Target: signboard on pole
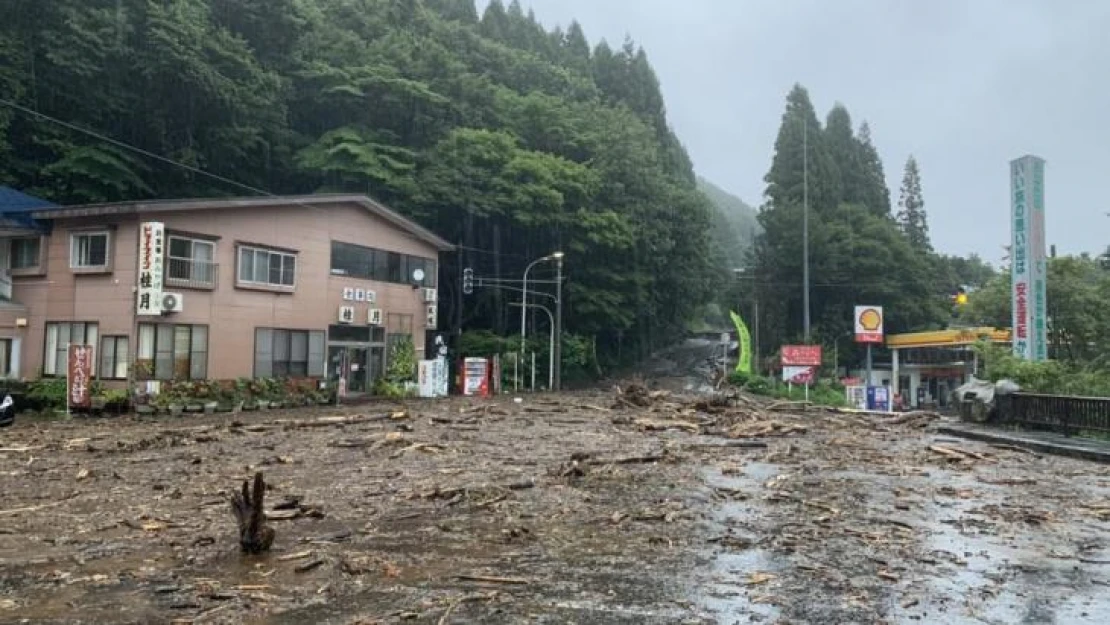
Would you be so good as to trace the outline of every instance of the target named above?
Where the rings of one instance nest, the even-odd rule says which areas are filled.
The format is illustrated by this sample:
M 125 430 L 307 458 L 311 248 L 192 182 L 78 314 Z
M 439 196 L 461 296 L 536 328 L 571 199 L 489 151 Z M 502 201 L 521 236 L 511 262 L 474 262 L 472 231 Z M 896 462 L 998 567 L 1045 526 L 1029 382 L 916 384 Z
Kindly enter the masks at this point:
M 822 365 L 822 349 L 820 345 L 783 345 L 781 353 L 781 363 L 784 367 L 791 366 L 818 367 Z
M 879 306 L 856 306 L 854 316 L 854 330 L 856 343 L 883 343 L 884 337 L 884 325 L 883 308 Z
M 1012 239 L 1011 252 L 1013 351 L 1016 356 L 1029 360 L 1045 360 L 1047 356 L 1046 299 L 1047 266 L 1044 224 L 1044 159 L 1028 155 L 1010 162 L 1012 213 Z
M 68 348 L 66 387 L 67 406 L 71 409 L 76 408 L 86 409 L 91 407 L 91 397 L 93 354 L 93 346 L 70 344 Z
M 812 384 L 815 380 L 816 367 L 810 366 L 783 366 L 782 373 L 782 377 L 783 381 L 789 384 L 807 385 Z
M 139 267 L 138 276 L 136 314 L 140 316 L 158 316 L 162 314 L 163 269 L 165 231 L 163 222 L 142 222 L 140 230 Z

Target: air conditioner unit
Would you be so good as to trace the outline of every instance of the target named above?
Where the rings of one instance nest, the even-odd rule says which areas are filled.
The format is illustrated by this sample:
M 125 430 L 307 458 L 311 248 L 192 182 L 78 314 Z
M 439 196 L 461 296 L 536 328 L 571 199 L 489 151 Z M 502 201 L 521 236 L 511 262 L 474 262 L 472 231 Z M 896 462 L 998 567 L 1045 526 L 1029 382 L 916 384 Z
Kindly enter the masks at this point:
M 161 297 L 161 309 L 163 313 L 172 313 L 181 312 L 183 309 L 183 295 L 179 293 L 164 292 Z
M 430 329 L 436 329 L 438 312 L 436 305 L 433 304 L 426 307 L 426 327 Z
M 368 312 L 368 324 L 378 326 L 382 324 L 383 314 L 381 309 L 371 308 Z
M 354 322 L 355 312 L 355 308 L 352 306 L 340 306 L 338 309 L 338 322 L 342 324 L 349 324 Z
M 423 288 L 423 298 L 425 303 L 432 304 L 437 302 L 437 289 L 433 288 Z

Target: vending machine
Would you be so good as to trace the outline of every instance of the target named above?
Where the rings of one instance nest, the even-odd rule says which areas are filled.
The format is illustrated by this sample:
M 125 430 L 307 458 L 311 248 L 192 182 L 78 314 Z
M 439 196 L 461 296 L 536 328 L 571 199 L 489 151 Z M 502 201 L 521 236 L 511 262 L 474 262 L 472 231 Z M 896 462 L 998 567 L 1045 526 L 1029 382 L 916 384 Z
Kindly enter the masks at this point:
M 488 396 L 490 392 L 490 371 L 489 361 L 485 358 L 468 357 L 464 359 L 460 368 L 461 382 L 460 387 L 464 396 Z

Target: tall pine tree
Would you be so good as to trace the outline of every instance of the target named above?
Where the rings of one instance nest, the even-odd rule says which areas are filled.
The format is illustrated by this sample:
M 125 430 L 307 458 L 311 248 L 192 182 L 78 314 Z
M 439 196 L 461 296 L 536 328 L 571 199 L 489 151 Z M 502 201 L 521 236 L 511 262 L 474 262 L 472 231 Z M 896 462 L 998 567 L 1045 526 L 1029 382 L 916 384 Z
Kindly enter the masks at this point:
M 916 159 L 911 154 L 906 163 L 901 187 L 897 220 L 904 234 L 915 249 L 922 251 L 931 251 L 931 244 L 929 238 L 927 220 L 923 197 L 920 172 Z
M 840 201 L 841 187 L 835 163 L 829 153 L 823 139 L 822 125 L 818 120 L 807 90 L 802 85 L 795 85 L 787 97 L 787 103 L 774 148 L 775 152 L 771 167 L 764 179 L 767 184 L 765 195 L 767 202 L 766 208 L 772 210 L 803 204 L 803 181 L 808 177 L 808 197 L 811 210 L 829 211 Z
M 885 216 L 891 213 L 890 192 L 887 186 L 883 166 L 877 150 L 872 142 L 871 131 L 867 122 L 862 122 L 857 137 L 859 146 L 860 158 L 866 183 L 864 189 L 865 196 L 861 203 L 868 207 L 875 214 Z

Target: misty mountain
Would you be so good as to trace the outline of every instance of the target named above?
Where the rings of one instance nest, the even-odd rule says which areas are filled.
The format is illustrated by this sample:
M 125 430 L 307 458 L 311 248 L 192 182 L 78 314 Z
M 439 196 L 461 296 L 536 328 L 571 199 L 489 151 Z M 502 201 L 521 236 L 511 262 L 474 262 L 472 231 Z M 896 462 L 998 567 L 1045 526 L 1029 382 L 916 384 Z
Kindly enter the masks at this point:
M 757 220 L 757 210 L 738 197 L 722 189 L 706 179 L 699 177 L 696 185 L 711 201 L 716 210 L 711 217 L 713 224 L 712 235 L 715 243 L 726 257 L 731 267 L 739 267 L 746 264 L 746 254 L 751 249 L 756 235 L 762 230 Z

